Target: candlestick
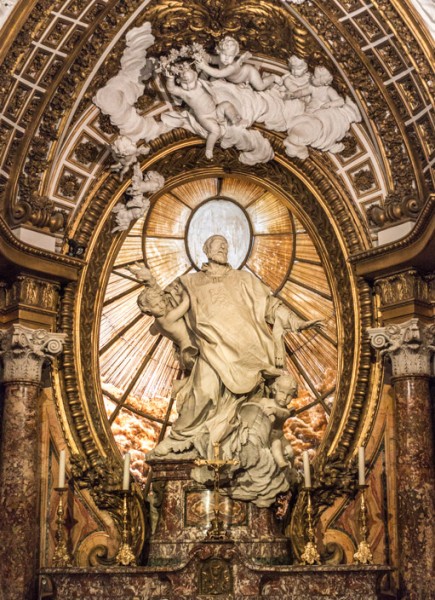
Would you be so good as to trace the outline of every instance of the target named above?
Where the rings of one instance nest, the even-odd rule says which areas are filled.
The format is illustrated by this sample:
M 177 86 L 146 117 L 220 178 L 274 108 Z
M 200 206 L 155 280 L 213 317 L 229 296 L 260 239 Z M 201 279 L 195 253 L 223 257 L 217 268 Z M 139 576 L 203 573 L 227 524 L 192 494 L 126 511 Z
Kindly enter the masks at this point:
M 207 538 L 216 540 L 218 539 L 222 540 L 230 537 L 229 531 L 224 528 L 224 524 L 220 519 L 220 510 L 219 506 L 220 496 L 220 471 L 225 467 L 229 465 L 238 465 L 239 461 L 235 459 L 219 459 L 220 447 L 219 442 L 213 442 L 214 452 L 213 459 L 196 459 L 195 464 L 202 466 L 206 466 L 214 471 L 214 517 L 211 522 L 211 527 L 207 533 Z
M 373 557 L 369 546 L 367 540 L 367 509 L 365 499 L 365 490 L 368 486 L 364 485 L 360 485 L 361 493 L 361 501 L 360 524 L 360 530 L 361 540 L 358 546 L 357 552 L 354 555 L 354 559 L 355 563 L 360 564 L 373 564 Z
M 303 554 L 301 556 L 301 560 L 302 564 L 307 564 L 311 565 L 315 564 L 320 564 L 320 556 L 317 549 L 315 542 L 315 538 L 312 523 L 312 516 L 313 512 L 311 500 L 311 492 L 310 488 L 306 488 L 307 496 L 307 527 L 308 541 L 305 546 Z M 305 467 L 305 461 L 304 464 Z
M 122 491 L 123 497 L 123 510 L 122 515 L 123 519 L 122 536 L 122 541 L 116 559 L 117 564 L 125 566 L 136 566 L 136 559 L 131 547 L 129 543 L 130 532 L 128 526 L 128 500 L 129 492 L 125 490 Z M 126 464 L 124 461 L 124 465 Z
M 131 453 L 127 452 L 124 457 L 123 481 L 122 488 L 123 491 L 128 491 L 130 486 L 130 454 Z
M 364 486 L 365 484 L 365 451 L 364 447 L 359 447 L 358 450 L 358 470 L 359 486 Z
M 65 487 L 65 471 L 66 455 L 65 450 L 61 450 L 60 452 L 59 459 L 59 468 L 58 481 L 58 485 L 57 487 L 61 489 Z
M 59 495 L 59 501 L 58 503 L 56 523 L 57 527 L 55 537 L 55 550 L 53 556 L 52 563 L 54 567 L 69 567 L 73 565 L 73 560 L 68 550 L 67 543 L 64 534 L 65 523 L 64 518 L 63 495 L 67 488 L 55 488 Z M 60 473 L 59 475 L 59 482 L 60 480 Z
M 311 476 L 310 467 L 309 456 L 307 451 L 303 451 L 303 464 L 304 472 L 305 488 L 309 489 L 310 487 L 311 489 Z

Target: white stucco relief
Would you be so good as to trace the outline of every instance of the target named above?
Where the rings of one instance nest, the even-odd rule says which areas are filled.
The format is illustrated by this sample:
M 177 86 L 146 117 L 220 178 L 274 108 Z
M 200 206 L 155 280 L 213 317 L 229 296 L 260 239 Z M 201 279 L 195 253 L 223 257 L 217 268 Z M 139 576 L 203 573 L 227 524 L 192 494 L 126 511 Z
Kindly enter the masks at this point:
M 208 54 L 202 45 L 196 43 L 172 50 L 158 60 L 146 58 L 146 52 L 154 42 L 150 24 L 146 23 L 141 27 L 130 30 L 126 37 L 126 49 L 121 60 L 121 70 L 94 96 L 94 102 L 119 130 L 120 136 L 113 144 L 112 151 L 122 176 L 138 159 L 139 155 L 148 152 L 139 142 L 148 142 L 165 132 L 181 127 L 206 139 L 206 156 L 211 160 L 216 143 L 223 149 L 234 147 L 239 151 L 239 161 L 251 165 L 272 160 L 274 155 L 271 145 L 259 130 L 251 128 L 257 122 L 271 131 L 287 133 L 284 144 L 289 157 L 307 158 L 310 147 L 335 153 L 344 149 L 340 141 L 349 130 L 351 124 L 361 121 L 361 116 L 355 103 L 348 97 L 342 98 L 332 86 L 333 78 L 325 67 L 316 67 L 313 73 L 309 72 L 306 63 L 294 56 L 289 60 L 289 72 L 282 77 L 272 73 L 261 73 L 251 61 L 251 54 L 242 51 L 237 40 L 230 36 L 223 37 L 216 47 L 216 54 Z M 145 82 L 152 77 L 157 78 L 170 95 L 171 109 L 162 114 L 161 121 L 140 115 L 136 109 L 135 104 L 144 91 Z M 121 145 L 123 157 L 119 159 Z

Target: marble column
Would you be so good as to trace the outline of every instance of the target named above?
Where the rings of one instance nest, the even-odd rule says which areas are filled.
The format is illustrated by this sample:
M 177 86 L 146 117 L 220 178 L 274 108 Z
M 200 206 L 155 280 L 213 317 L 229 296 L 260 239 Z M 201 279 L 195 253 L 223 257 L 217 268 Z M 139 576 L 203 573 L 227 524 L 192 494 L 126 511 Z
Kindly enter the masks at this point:
M 424 325 L 415 317 L 403 323 L 369 330 L 372 345 L 392 361 L 392 383 L 395 395 L 397 451 L 398 527 L 400 562 L 400 597 L 410 600 L 434 597 L 435 589 L 435 462 L 434 436 L 430 390 L 431 362 L 435 347 L 435 325 Z
M 3 364 L 3 379 L 4 389 L 1 425 L 0 458 L 0 578 L 4 600 L 34 600 L 36 593 L 36 575 L 39 541 L 40 455 L 39 433 L 40 429 L 40 387 L 42 368 L 44 364 L 62 351 L 65 335 L 30 329 L 13 324 L 9 329 L 0 331 L 0 354 Z

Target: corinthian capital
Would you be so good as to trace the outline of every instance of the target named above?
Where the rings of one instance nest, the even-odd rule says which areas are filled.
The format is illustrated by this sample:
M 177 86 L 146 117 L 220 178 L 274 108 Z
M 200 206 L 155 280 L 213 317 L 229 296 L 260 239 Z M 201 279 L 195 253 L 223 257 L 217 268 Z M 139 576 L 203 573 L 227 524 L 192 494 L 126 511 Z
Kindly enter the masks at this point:
M 391 359 L 393 376 L 419 375 L 430 376 L 432 355 L 435 351 L 435 325 L 423 325 L 417 317 L 400 324 L 394 324 L 379 328 L 369 328 L 368 332 L 371 340 L 371 344 L 375 349 L 380 350 L 381 355 L 386 355 Z
M 13 324 L 9 329 L 0 331 L 0 353 L 3 363 L 3 382 L 7 383 L 16 382 L 40 383 L 43 364 L 62 352 L 66 334 L 54 333 L 40 329 L 36 330 Z

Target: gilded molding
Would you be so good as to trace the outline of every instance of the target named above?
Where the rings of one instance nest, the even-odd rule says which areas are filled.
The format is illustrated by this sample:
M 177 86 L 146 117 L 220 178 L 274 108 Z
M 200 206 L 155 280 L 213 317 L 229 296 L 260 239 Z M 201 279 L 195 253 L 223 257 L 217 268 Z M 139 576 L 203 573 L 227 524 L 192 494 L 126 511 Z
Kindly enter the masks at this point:
M 433 228 L 435 224 L 435 194 L 431 194 L 424 206 L 411 232 L 406 236 L 392 243 L 353 254 L 350 258 L 350 262 L 355 265 L 358 274 L 372 278 L 408 266 L 418 267 L 426 254 L 428 258 L 433 256 L 434 246 Z
M 410 190 L 403 186 L 399 186 L 385 198 L 383 206 L 377 204 L 371 205 L 367 211 L 367 215 L 370 222 L 378 227 L 382 227 L 389 222 L 396 221 L 400 221 L 406 219 L 415 219 L 418 215 L 420 211 L 420 205 L 415 196 Z
M 375 280 L 375 292 L 379 294 L 382 308 L 400 303 L 409 300 L 415 300 L 427 303 L 430 301 L 430 288 L 429 281 L 423 277 L 414 269 L 410 269 L 387 277 L 380 278 Z
M 63 281 L 68 281 L 77 279 L 79 270 L 83 267 L 84 263 L 82 260 L 67 256 L 53 253 L 27 244 L 21 241 L 15 237 L 1 215 L 0 216 L 0 265 L 6 265 L 13 268 L 20 267 L 28 271 L 34 271 L 56 280 Z
M 9 285 L 5 283 L 0 283 L 0 311 L 6 311 L 16 307 L 21 304 L 38 308 L 46 311 L 55 312 L 57 308 L 60 286 L 59 284 L 26 275 L 20 275 Z

